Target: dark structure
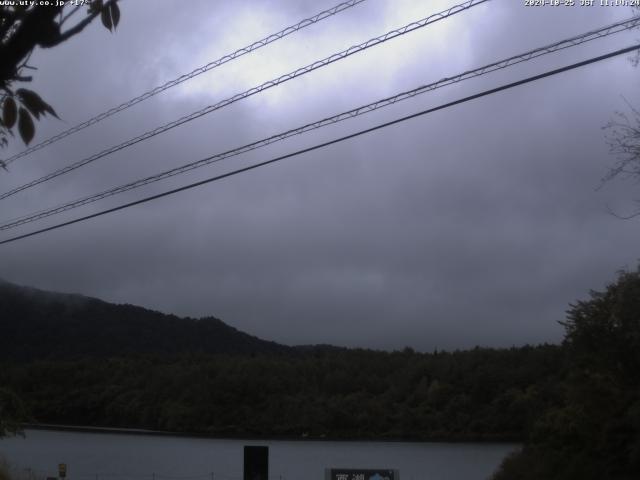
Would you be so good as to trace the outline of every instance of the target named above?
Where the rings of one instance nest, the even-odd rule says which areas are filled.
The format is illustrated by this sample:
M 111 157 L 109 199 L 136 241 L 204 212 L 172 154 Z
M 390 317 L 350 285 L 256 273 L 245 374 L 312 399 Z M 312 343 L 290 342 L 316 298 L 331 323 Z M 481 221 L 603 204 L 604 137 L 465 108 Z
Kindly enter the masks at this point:
M 268 480 L 268 446 L 244 446 L 244 480 Z

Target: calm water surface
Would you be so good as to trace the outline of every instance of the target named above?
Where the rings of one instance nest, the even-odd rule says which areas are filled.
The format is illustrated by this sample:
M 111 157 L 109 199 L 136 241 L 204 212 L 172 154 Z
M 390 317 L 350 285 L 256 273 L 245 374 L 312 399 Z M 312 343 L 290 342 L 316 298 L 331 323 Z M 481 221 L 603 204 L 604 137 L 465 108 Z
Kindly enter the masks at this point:
M 26 438 L 13 438 L 0 440 L 0 453 L 24 479 L 29 476 L 25 468 L 29 468 L 39 476 L 56 476 L 58 463 L 68 463 L 68 480 L 235 480 L 242 479 L 243 445 L 269 445 L 270 477 L 275 480 L 324 480 L 324 468 L 398 468 L 401 480 L 467 480 L 488 478 L 507 454 L 518 447 L 514 444 L 457 444 L 435 443 L 294 441 L 223 440 L 164 436 L 67 432 L 26 430 Z

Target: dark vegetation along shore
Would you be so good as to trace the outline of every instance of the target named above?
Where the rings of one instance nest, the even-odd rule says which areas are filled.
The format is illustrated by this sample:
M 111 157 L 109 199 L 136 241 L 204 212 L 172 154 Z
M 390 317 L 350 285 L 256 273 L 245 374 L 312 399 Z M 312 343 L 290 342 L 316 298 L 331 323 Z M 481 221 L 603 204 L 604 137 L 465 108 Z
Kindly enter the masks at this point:
M 90 426 L 128 427 L 177 432 L 203 433 L 219 436 L 263 436 L 351 438 L 375 438 L 429 440 L 521 439 L 532 414 L 557 394 L 553 379 L 560 354 L 557 346 L 502 351 L 480 350 L 450 354 L 423 355 L 410 352 L 386 353 L 362 351 L 326 352 L 321 349 L 293 356 L 257 355 L 253 357 L 190 355 L 171 357 L 120 358 L 67 361 L 36 361 L 25 364 L 3 363 L 0 378 L 24 399 L 38 422 Z
M 256 437 L 473 441 L 515 440 L 524 442 L 524 449 L 506 460 L 495 479 L 632 479 L 640 474 L 640 272 L 622 273 L 613 285 L 570 307 L 565 325 L 566 333 L 564 344 L 498 349 L 477 348 L 467 351 L 418 353 L 410 349 L 388 352 L 319 346 L 291 347 L 266 342 L 233 329 L 217 319 L 183 319 L 127 305 L 115 305 L 81 296 L 56 294 L 0 283 L 0 399 L 3 415 L 35 423 L 154 430 L 228 437 Z

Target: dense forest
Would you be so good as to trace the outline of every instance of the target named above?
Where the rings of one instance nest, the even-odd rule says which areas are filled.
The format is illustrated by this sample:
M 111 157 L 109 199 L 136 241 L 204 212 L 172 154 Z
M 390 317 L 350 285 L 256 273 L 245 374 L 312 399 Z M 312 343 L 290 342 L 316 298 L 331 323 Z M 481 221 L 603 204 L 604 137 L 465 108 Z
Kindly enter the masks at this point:
M 348 438 L 473 439 L 521 439 L 536 412 L 552 404 L 559 394 L 557 390 L 564 360 L 562 350 L 556 346 L 527 347 L 499 350 L 479 348 L 462 352 L 417 353 L 410 349 L 399 352 L 352 350 L 327 346 L 288 347 L 267 342 L 238 331 L 213 318 L 184 319 L 128 305 L 116 305 L 83 296 L 58 294 L 4 283 L 0 284 L 0 385 L 15 392 L 26 404 L 33 422 L 95 426 L 124 427 L 230 436 L 241 435 Z
M 558 367 L 563 361 L 559 347 L 545 346 L 502 350 L 476 349 L 468 352 L 419 354 L 409 350 L 392 353 L 358 350 L 345 351 L 317 348 L 296 355 L 218 356 L 136 357 L 67 361 L 7 362 L 0 364 L 0 383 L 11 387 L 27 404 L 36 422 L 138 428 L 230 436 L 300 436 L 342 438 L 477 439 L 521 439 L 535 412 L 552 404 L 558 396 Z
M 534 423 L 528 428 L 523 450 L 507 459 L 494 480 L 578 479 L 583 480 L 637 480 L 640 476 L 640 268 L 634 272 L 621 272 L 616 282 L 601 292 L 591 292 L 591 298 L 571 305 L 565 324 L 566 334 L 562 347 L 565 353 L 565 372 L 559 385 L 561 395 L 547 408 L 537 413 Z
M 622 273 L 608 288 L 570 306 L 564 326 L 567 332 L 562 344 L 499 349 L 476 348 L 468 351 L 419 353 L 409 349 L 393 352 L 346 349 L 324 346 L 288 348 L 256 339 L 210 319 L 230 343 L 224 348 L 216 346 L 215 334 L 198 338 L 201 321 L 176 319 L 140 309 L 142 321 L 127 313 L 138 307 L 116 306 L 93 300 L 8 287 L 11 295 L 0 296 L 1 327 L 23 343 L 6 347 L 0 363 L 0 435 L 8 424 L 5 412 L 19 412 L 20 419 L 38 423 L 136 428 L 220 436 L 243 436 L 441 440 L 522 440 L 523 448 L 505 460 L 494 480 L 573 479 L 640 479 L 640 271 Z M 30 337 L 24 327 L 11 329 L 19 307 L 31 323 L 46 322 L 62 346 L 48 350 L 42 331 Z M 183 320 L 187 332 L 177 336 L 179 348 L 168 348 L 166 340 L 144 332 L 153 326 L 153 317 L 166 335 Z M 65 328 L 84 322 L 81 333 L 69 334 L 76 341 L 95 327 L 96 338 L 85 337 L 89 345 L 55 354 L 66 347 Z M 126 326 L 130 338 L 115 344 L 122 351 L 91 347 L 121 334 Z M 141 354 L 130 351 L 134 344 L 141 343 Z M 24 294 L 36 299 L 25 303 Z M 30 351 L 29 355 L 8 353 Z

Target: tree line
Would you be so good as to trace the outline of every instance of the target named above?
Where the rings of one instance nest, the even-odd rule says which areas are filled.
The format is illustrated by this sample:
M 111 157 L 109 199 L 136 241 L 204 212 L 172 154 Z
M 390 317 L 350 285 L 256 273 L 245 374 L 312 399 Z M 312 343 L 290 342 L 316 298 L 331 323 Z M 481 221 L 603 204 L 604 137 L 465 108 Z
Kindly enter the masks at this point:
M 34 421 L 44 423 L 135 428 L 226 436 L 268 436 L 330 438 L 384 438 L 426 440 L 521 439 L 537 411 L 551 404 L 558 395 L 558 382 L 563 354 L 559 347 L 547 345 L 499 350 L 478 348 L 469 351 L 422 354 L 409 349 L 399 352 L 310 348 L 296 354 L 222 355 L 134 356 L 104 359 L 55 361 L 45 360 L 24 363 L 8 362 L 0 363 L 0 384 L 8 386 L 26 403 Z

